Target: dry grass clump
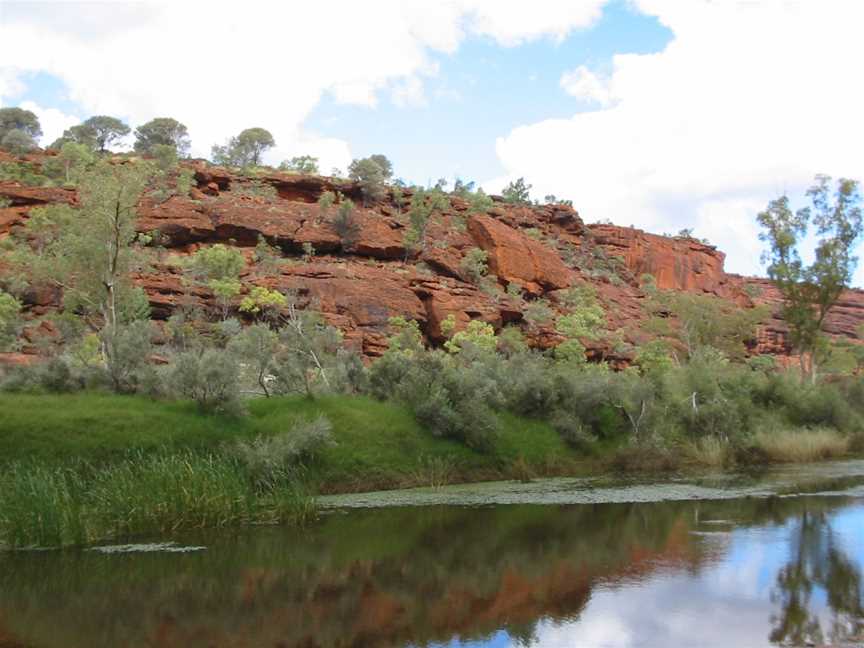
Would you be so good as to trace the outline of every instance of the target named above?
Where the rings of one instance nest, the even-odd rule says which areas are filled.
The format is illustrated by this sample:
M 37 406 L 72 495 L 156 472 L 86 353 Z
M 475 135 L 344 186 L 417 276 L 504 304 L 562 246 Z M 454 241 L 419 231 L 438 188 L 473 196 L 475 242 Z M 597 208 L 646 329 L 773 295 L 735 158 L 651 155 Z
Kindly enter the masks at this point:
M 702 466 L 715 467 L 722 467 L 727 461 L 729 448 L 728 444 L 723 442 L 715 437 L 705 437 L 693 442 L 688 442 L 682 446 L 682 454 L 688 461 Z
M 849 439 L 835 430 L 824 428 L 814 428 L 814 429 L 794 431 L 787 430 L 775 431 L 764 431 L 757 433 L 754 439 L 754 445 L 766 454 L 768 459 L 773 462 L 784 463 L 792 463 L 807 462 L 841 457 L 847 454 L 849 450 Z

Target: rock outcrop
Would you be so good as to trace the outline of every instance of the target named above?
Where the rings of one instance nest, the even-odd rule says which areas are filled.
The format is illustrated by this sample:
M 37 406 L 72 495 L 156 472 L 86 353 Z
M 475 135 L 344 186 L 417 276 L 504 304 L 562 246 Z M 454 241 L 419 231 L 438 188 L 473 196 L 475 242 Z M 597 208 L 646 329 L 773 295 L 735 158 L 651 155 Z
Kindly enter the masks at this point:
M 187 196 L 157 200 L 148 195 L 139 206 L 138 230 L 159 233 L 164 250 L 155 252 L 151 269 L 134 278 L 149 296 L 153 320 L 165 320 L 181 305 L 215 310 L 214 298 L 206 288 L 184 280 L 180 259 L 204 246 L 220 243 L 239 247 L 249 261 L 242 283 L 296 291 L 304 305 L 312 305 L 343 331 L 348 345 L 370 358 L 385 351 L 389 318 L 399 315 L 416 320 L 430 343 L 442 342 L 441 322 L 453 315 L 459 328 L 478 318 L 499 329 L 507 324 L 521 327 L 535 346 L 550 347 L 561 340 L 551 325 L 525 324 L 526 307 L 541 298 L 557 311 L 567 287 L 591 283 L 607 312 L 606 334 L 586 342 L 590 356 L 621 364 L 631 360 L 632 346 L 651 338 L 641 325 L 648 316 L 639 277 L 650 273 L 660 288 L 713 295 L 735 302 L 742 309 L 765 303 L 773 314 L 760 326 L 753 353 L 790 354 L 786 328 L 779 314 L 779 296 L 767 280 L 725 274 L 723 253 L 695 239 L 654 235 L 632 228 L 586 223 L 567 205 L 517 206 L 498 201 L 486 213 L 470 213 L 468 204 L 456 196 L 429 223 L 423 245 L 407 250 L 404 242 L 409 223 L 405 209 L 389 195 L 374 204 L 364 205 L 359 185 L 345 180 L 274 172 L 254 179 L 193 161 L 195 185 Z M 15 234 L 36 207 L 54 203 L 76 204 L 76 191 L 1 182 L 0 187 L 0 240 Z M 0 356 L 0 362 L 26 363 L 53 334 L 45 317 L 61 303 L 59 291 L 35 285 L 25 297 L 27 324 L 22 334 L 21 353 Z M 850 289 L 830 315 L 825 329 L 834 336 L 858 339 L 856 329 L 864 320 L 864 292 Z M 354 199 L 359 236 L 346 244 L 331 224 L 333 207 L 328 214 L 316 203 L 326 190 Z M 252 265 L 252 249 L 262 238 L 280 250 L 286 261 L 276 273 L 264 274 Z M 466 273 L 464 259 L 473 247 L 486 252 L 489 277 L 477 286 Z M 40 156 L 29 156 L 28 163 L 38 164 Z M 3 261 L 0 257 L 0 286 L 3 278 Z

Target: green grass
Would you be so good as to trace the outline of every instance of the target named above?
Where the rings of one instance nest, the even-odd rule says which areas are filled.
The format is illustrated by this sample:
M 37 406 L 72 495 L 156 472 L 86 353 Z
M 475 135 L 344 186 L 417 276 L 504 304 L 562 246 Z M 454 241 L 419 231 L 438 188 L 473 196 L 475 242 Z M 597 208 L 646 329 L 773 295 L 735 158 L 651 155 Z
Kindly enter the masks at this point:
M 158 402 L 140 396 L 121 396 L 97 393 L 40 395 L 28 394 L 0 394 L 0 461 L 17 459 L 64 460 L 75 458 L 98 461 L 119 457 L 134 449 L 143 450 L 215 447 L 223 441 L 255 434 L 252 420 L 201 415 L 192 403 Z
M 363 397 L 330 396 L 312 400 L 300 396 L 250 400 L 248 416 L 237 418 L 201 414 L 191 403 L 154 401 L 140 396 L 118 396 L 93 392 L 57 395 L 0 394 L 0 543 L 12 546 L 80 544 L 178 529 L 306 519 L 313 510 L 305 489 L 329 492 L 421 485 L 494 478 L 523 473 L 539 474 L 573 455 L 550 425 L 505 414 L 499 415 L 500 433 L 489 452 L 480 453 L 454 440 L 436 438 L 419 426 L 408 408 Z M 326 448 L 302 472 L 302 484 L 292 477 L 263 492 L 231 448 L 237 440 L 289 432 L 297 419 L 309 419 L 322 414 L 331 421 L 336 444 Z
M 365 397 L 328 396 L 312 400 L 298 396 L 250 400 L 248 416 L 237 418 L 201 414 L 192 403 L 155 401 L 139 396 L 120 396 L 97 393 L 77 393 L 60 395 L 0 394 L 0 462 L 18 460 L 111 462 L 133 451 L 196 450 L 217 450 L 236 440 L 287 432 L 295 420 L 323 414 L 332 422 L 336 445 L 323 451 L 319 461 L 311 468 L 311 476 L 326 490 L 407 485 L 428 466 L 443 463 L 451 466 L 452 479 L 504 475 L 514 462 L 521 461 L 538 470 L 574 455 L 548 424 L 507 414 L 499 414 L 501 432 L 489 452 L 477 452 L 456 441 L 434 437 L 418 425 L 410 411 L 402 406 Z

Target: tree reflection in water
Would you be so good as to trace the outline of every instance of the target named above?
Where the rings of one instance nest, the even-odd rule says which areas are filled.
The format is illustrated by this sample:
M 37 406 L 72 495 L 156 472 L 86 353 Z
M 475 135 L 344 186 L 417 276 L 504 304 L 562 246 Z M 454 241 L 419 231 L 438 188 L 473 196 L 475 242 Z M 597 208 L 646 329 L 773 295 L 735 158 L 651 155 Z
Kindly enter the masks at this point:
M 793 525 L 790 546 L 790 561 L 779 571 L 772 593 L 772 603 L 779 604 L 780 610 L 772 619 L 771 641 L 783 645 L 819 645 L 825 642 L 826 636 L 813 601 L 814 591 L 823 590 L 831 616 L 830 626 L 827 630 L 827 638 L 835 644 L 861 639 L 864 628 L 864 609 L 862 605 L 862 581 L 860 569 L 845 552 L 832 525 L 833 513 L 823 510 L 804 510 Z
M 0 645 L 31 648 L 90 648 L 94 646 L 336 648 L 424 648 L 430 646 L 498 646 L 586 645 L 587 626 L 606 631 L 602 642 L 590 645 L 632 646 L 632 637 L 645 638 L 642 645 L 693 648 L 694 636 L 719 635 L 713 646 L 748 645 L 792 644 L 853 638 L 862 628 L 860 556 L 856 547 L 843 544 L 844 520 L 864 521 L 864 505 L 841 497 L 779 498 L 547 506 L 442 507 L 369 510 L 327 515 L 308 529 L 260 528 L 189 535 L 186 544 L 207 546 L 206 550 L 187 554 L 103 554 L 72 549 L 60 552 L 0 552 Z M 750 589 L 751 577 L 769 568 L 769 579 Z M 772 601 L 766 592 L 778 573 Z M 716 618 L 705 619 L 705 609 L 717 609 Z M 727 641 L 733 630 L 739 642 Z

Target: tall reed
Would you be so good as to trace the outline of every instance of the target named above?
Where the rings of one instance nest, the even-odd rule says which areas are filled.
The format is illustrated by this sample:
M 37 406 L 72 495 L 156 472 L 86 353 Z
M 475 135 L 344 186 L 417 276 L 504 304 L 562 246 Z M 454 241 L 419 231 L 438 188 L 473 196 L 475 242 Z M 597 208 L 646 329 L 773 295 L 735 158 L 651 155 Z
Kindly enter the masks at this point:
M 184 529 L 227 526 L 257 522 L 277 523 L 306 521 L 315 516 L 315 502 L 304 485 L 292 480 L 285 480 L 262 492 L 245 466 L 232 457 L 216 453 L 182 452 L 149 454 L 136 452 L 119 461 L 102 467 L 89 465 L 60 467 L 32 462 L 10 463 L 0 475 L 0 545 L 18 547 L 81 544 L 149 534 L 164 534 Z

